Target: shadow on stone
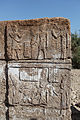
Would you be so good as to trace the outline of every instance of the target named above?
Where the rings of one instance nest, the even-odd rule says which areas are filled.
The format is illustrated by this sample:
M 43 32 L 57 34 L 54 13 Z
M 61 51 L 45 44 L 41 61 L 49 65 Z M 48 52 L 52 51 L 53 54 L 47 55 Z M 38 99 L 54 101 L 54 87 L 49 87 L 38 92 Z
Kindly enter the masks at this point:
M 36 118 L 32 118 L 29 120 L 38 120 Z
M 75 106 L 71 106 L 71 112 L 72 112 L 71 116 L 72 120 L 80 120 L 80 111 L 75 108 Z

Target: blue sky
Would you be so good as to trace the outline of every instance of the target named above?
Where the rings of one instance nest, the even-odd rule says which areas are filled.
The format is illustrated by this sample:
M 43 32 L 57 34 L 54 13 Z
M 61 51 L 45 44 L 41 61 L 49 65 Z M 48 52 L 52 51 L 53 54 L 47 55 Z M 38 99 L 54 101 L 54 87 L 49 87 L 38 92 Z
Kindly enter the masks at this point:
M 64 17 L 70 19 L 71 23 L 71 31 L 73 34 L 76 30 L 79 34 L 80 26 L 80 0 L 0 0 L 0 21 L 9 20 L 18 20 L 31 19 L 35 18 L 52 17 Z

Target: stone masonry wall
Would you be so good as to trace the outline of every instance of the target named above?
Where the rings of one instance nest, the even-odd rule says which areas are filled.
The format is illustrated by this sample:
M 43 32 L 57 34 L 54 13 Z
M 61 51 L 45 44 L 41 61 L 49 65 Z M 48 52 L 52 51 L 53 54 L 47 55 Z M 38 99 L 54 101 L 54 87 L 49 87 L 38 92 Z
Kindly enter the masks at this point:
M 70 87 L 71 83 L 70 79 L 71 61 L 71 44 L 70 27 L 70 23 L 68 19 L 64 18 L 60 18 L 56 17 L 58 18 L 47 18 L 28 20 L 10 21 L 0 22 L 0 120 L 70 120 L 71 113 L 70 112 Z

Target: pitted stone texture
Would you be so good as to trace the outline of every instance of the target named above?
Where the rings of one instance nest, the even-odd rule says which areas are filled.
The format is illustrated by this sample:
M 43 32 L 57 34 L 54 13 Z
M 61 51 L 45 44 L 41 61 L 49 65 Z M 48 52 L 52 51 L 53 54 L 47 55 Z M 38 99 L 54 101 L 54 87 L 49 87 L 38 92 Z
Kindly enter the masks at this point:
M 71 120 L 71 114 L 70 116 L 71 113 L 69 109 L 64 110 L 60 110 L 49 108 L 48 110 L 47 108 L 47 113 L 45 119 L 46 120 Z M 54 114 L 53 115 L 53 113 L 54 113 Z
M 72 119 L 75 120 L 79 120 L 80 118 L 80 69 L 72 69 L 71 72 L 71 103 L 72 107 L 71 105 L 72 115 Z
M 24 106 L 24 107 L 19 105 L 19 106 L 10 107 L 9 110 L 9 112 L 10 120 L 16 120 L 14 119 L 19 120 L 19 119 L 24 120 L 70 120 L 70 113 L 69 109 L 67 110 L 61 110 L 63 111 L 51 108 L 46 108 L 34 106 L 33 107 L 29 106 Z
M 71 103 L 74 105 L 80 103 L 80 70 L 74 69 L 72 69 L 71 72 Z
M 11 107 L 9 108 L 9 112 L 10 120 L 16 120 L 14 119 L 19 120 L 19 119 L 24 120 L 35 120 L 33 119 L 40 120 L 46 120 L 44 119 L 45 113 L 45 109 L 41 107 L 39 107 L 33 106 L 35 107 L 26 106 L 22 107 L 24 106 L 13 106 L 15 107 Z
M 0 64 L 0 119 L 3 120 L 7 119 L 12 120 L 69 120 L 70 116 L 69 112 L 70 102 L 70 83 L 71 55 L 71 44 L 70 27 L 70 23 L 68 19 L 64 18 L 44 18 L 40 19 L 15 21 L 12 21 L 0 22 L 0 59 L 5 59 L 6 63 L 1 61 Z
M 5 69 L 6 63 L 2 61 L 0 61 L 0 103 L 4 103 L 5 99 L 6 87 L 6 82 L 5 73 Z
M 4 104 L 0 104 L 0 120 L 6 120 L 6 113 L 7 109 Z
M 61 113 L 61 120 L 71 120 L 71 113 L 70 109 L 65 109 L 67 110 L 62 110 Z
M 7 34 L 5 30 L 5 22 L 0 22 L 0 59 L 5 59 L 5 45 L 6 43 L 5 44 L 6 34 Z
M 8 108 L 12 111 L 12 108 L 13 108 L 15 112 L 15 117 L 18 113 L 16 105 L 17 107 L 22 106 L 23 111 L 25 107 L 30 106 L 34 108 L 36 105 L 38 110 L 39 107 L 47 108 L 45 109 L 45 113 L 43 116 L 42 120 L 46 120 L 51 118 L 52 120 L 53 118 L 56 120 L 63 118 L 64 115 L 66 116 L 67 109 L 69 109 L 70 103 L 69 98 L 70 94 L 69 90 L 70 92 L 70 65 L 67 65 L 67 68 L 66 65 L 67 64 L 56 64 L 58 65 L 51 63 L 25 63 L 17 63 L 9 62 L 8 66 L 9 90 L 9 94 L 8 99 L 9 97 L 9 103 L 10 105 L 14 105 L 14 108 L 12 107 Z M 66 112 L 64 114 L 63 116 L 61 113 L 62 110 Z M 54 116 L 51 116 L 49 115 L 53 113 L 53 115 Z M 51 111 L 52 113 L 48 113 L 48 111 Z M 36 114 L 35 112 L 34 110 L 34 114 Z M 54 113 L 53 111 L 55 111 L 55 115 Z M 12 113 L 10 113 L 11 115 L 12 117 Z M 36 118 L 39 119 L 39 117 Z M 15 109 L 16 107 L 16 111 Z M 18 119 L 17 117 L 16 119 Z M 26 115 L 26 112 L 25 113 Z M 67 120 L 67 117 L 66 119 Z
M 68 19 L 62 18 L 45 18 L 41 19 L 28 20 L 18 21 L 14 21 L 8 22 L 7 27 L 7 50 L 8 58 L 11 59 L 19 59 L 17 60 L 26 59 L 67 59 L 71 57 L 70 48 L 71 44 L 70 31 L 70 23 Z
M 6 114 L 5 100 L 6 88 L 6 82 L 5 73 L 5 69 L 6 63 L 2 61 L 0 61 L 0 120 L 5 120 L 6 118 L 5 114 Z
M 40 98 L 41 100 L 40 96 L 41 90 L 42 92 L 41 87 L 39 90 L 39 82 L 41 79 L 44 80 L 44 74 L 43 74 L 46 70 L 46 68 L 43 69 L 39 68 L 35 68 L 33 69 L 37 69 L 37 73 L 34 72 L 35 71 L 30 71 L 31 69 L 32 68 L 27 68 L 30 70 L 28 71 L 27 72 L 26 68 L 24 68 L 24 72 L 25 76 L 23 74 L 22 79 L 22 81 L 19 74 L 20 73 L 21 75 L 21 69 L 23 68 L 9 68 L 9 100 L 10 104 L 18 104 L 18 103 L 23 105 L 23 104 L 27 105 L 34 104 L 40 104 Z M 25 79 L 28 78 L 27 80 L 24 80 L 25 77 Z M 34 73 L 32 74 L 31 74 L 32 72 Z M 39 73 L 39 75 L 37 74 Z M 39 72 L 38 71 L 39 69 Z M 46 81 L 46 78 L 45 79 Z

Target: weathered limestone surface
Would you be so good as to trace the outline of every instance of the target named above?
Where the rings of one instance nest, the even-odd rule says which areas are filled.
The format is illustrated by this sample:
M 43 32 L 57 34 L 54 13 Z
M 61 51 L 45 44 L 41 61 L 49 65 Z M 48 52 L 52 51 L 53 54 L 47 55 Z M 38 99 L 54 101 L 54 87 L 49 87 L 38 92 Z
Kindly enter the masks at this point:
M 27 107 L 23 106 L 25 107 L 20 106 L 16 106 L 14 107 L 10 107 L 9 111 L 10 113 L 10 120 L 15 120 L 13 119 L 20 120 L 18 119 L 25 120 L 70 120 L 70 112 L 68 109 L 67 111 L 65 110 L 62 111 L 62 113 L 60 113 L 60 110 L 58 110 L 51 108 L 45 108 L 47 109 L 40 107 Z
M 71 72 L 71 97 L 72 111 L 72 116 L 73 120 L 76 120 L 74 119 L 79 120 L 80 118 L 80 70 L 78 69 L 72 69 Z
M 39 120 L 39 118 L 42 120 L 47 120 L 51 119 L 58 120 L 69 120 L 70 114 L 69 108 L 70 104 L 69 95 L 70 97 L 70 73 L 69 68 L 70 70 L 70 65 L 62 64 L 61 65 L 59 64 L 47 63 L 16 63 L 16 64 L 11 62 L 11 63 L 7 64 L 9 65 L 8 71 L 9 79 L 9 103 L 10 105 L 14 105 L 16 107 L 10 107 L 10 116 L 12 120 L 15 116 L 16 119 L 20 119 L 22 116 L 22 119 L 31 118 L 35 118 Z M 22 106 L 26 106 L 27 107 L 22 107 Z M 21 117 L 19 116 L 20 114 L 21 116 Z M 38 114 L 39 111 L 39 116 Z M 35 107 L 36 105 L 36 109 Z M 23 109 L 23 113 L 22 111 Z
M 5 32 L 5 27 L 6 23 L 4 22 L 0 22 L 0 59 L 5 59 L 5 41 L 6 37 Z
M 17 21 L 9 22 L 7 26 L 7 46 L 8 46 L 7 50 L 8 58 L 11 59 L 67 59 L 71 57 L 70 52 L 71 54 L 70 47 L 71 42 L 70 39 L 70 28 L 69 21 L 67 19 L 61 18 L 55 18 L 47 19 L 49 18 L 45 18 L 43 19 L 28 20 L 22 21 Z
M 70 115 L 70 87 L 71 81 L 70 81 L 71 59 L 71 44 L 70 27 L 70 23 L 68 19 L 64 18 L 60 18 L 56 17 L 58 18 L 47 18 L 28 20 L 12 21 L 0 22 L 0 46 L 1 44 L 0 51 L 0 60 L 4 60 L 6 62 L 0 62 L 0 67 L 1 81 L 0 85 L 1 85 L 0 89 L 1 95 L 1 104 L 2 109 L 0 109 L 3 112 L 0 112 L 1 120 L 55 120 L 71 120 Z
M 9 103 L 13 105 L 17 104 L 24 105 L 48 105 L 46 106 L 55 108 L 60 109 L 61 107 L 65 109 L 68 107 L 69 101 L 68 99 L 69 93 L 70 78 L 69 70 L 67 70 L 71 68 L 66 68 L 66 64 L 63 64 L 62 67 L 58 64 L 56 65 L 49 63 L 46 64 L 42 63 L 30 63 L 32 64 L 27 63 L 16 63 L 16 66 L 14 66 L 14 63 L 10 63 L 9 66 L 8 70 L 9 80 Z M 61 101 L 61 96 L 63 100 L 62 99 L 62 104 Z M 24 64 L 24 66 L 22 65 Z M 66 90 L 67 88 L 67 92 Z M 53 103 L 54 101 L 54 105 Z
M 4 61 L 0 61 L 0 120 L 5 120 L 6 118 L 5 113 L 6 115 L 6 110 L 5 101 L 6 99 L 5 100 L 6 90 L 6 80 L 5 75 L 6 77 L 5 72 L 6 63 Z
M 73 105 L 78 104 L 76 103 L 80 103 L 80 70 L 78 69 L 72 69 L 71 72 L 71 92 L 72 90 L 71 95 L 71 101 Z

